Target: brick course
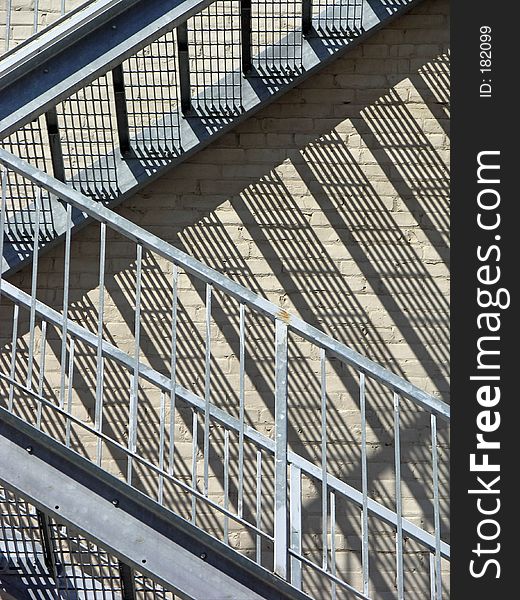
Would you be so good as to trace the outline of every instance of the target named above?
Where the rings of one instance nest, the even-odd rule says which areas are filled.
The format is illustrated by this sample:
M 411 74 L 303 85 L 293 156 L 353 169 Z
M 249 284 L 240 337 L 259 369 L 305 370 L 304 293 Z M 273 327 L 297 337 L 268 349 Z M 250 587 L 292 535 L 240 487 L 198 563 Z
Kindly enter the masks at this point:
M 448 214 L 449 192 L 449 1 L 427 0 L 264 110 L 128 200 L 117 210 L 124 216 L 299 316 L 427 391 L 447 400 L 449 389 L 449 228 Z M 133 299 L 127 289 L 134 280 L 135 246 L 109 234 L 105 326 L 114 343 L 131 354 L 133 346 Z M 158 257 L 147 257 L 145 270 L 142 358 L 165 373 L 169 362 L 167 317 L 171 266 Z M 359 486 L 359 414 L 351 392 L 331 364 L 328 368 L 328 391 L 334 415 L 331 425 L 331 470 Z M 403 499 L 405 516 L 423 526 L 431 521 L 428 504 L 432 491 L 416 482 L 428 479 L 428 425 L 411 410 L 403 412 L 404 474 Z M 292 350 L 307 367 L 297 371 L 290 389 L 291 415 L 302 436 L 292 443 L 320 461 L 319 400 L 309 392 L 315 389 L 320 357 L 303 341 Z M 90 226 L 76 236 L 72 244 L 71 312 L 94 332 L 97 315 L 98 228 Z M 387 447 L 391 440 L 391 405 L 376 393 L 369 417 L 370 495 L 393 509 L 393 448 Z M 266 398 L 272 390 L 270 330 L 265 329 L 266 344 L 259 324 L 249 339 L 252 357 L 260 358 L 255 371 L 248 371 L 246 401 L 249 420 L 260 431 L 272 432 L 272 406 Z M 201 394 L 204 318 L 202 293 L 186 278 L 181 281 L 181 299 L 186 338 L 180 354 L 186 365 L 181 382 Z M 218 375 L 211 401 L 235 411 L 238 360 L 223 321 L 214 317 L 213 371 Z M 374 599 L 395 598 L 392 556 L 394 540 L 389 529 L 373 542 Z M 40 259 L 38 297 L 59 309 L 63 251 L 60 245 Z M 358 516 L 345 512 L 338 536 L 338 568 L 354 582 L 360 581 L 359 544 L 348 539 Z M 429 571 L 428 557 L 409 542 L 415 570 L 407 575 L 411 598 L 424 599 L 421 586 Z M 125 410 L 126 398 L 115 371 L 106 381 L 115 391 L 113 420 L 107 424 L 124 437 Z M 180 450 L 179 467 L 189 469 L 191 443 L 190 422 L 179 419 Z M 92 379 L 74 391 L 78 414 L 92 413 Z M 313 555 L 312 517 L 319 520 L 319 489 L 308 492 L 309 555 Z M 151 424 L 160 399 L 156 389 L 143 394 Z M 12 277 L 13 283 L 30 292 L 29 267 Z M 60 366 L 49 362 L 48 387 L 56 392 Z M 233 543 L 242 548 L 252 548 L 250 535 L 238 531 Z M 218 499 L 223 491 L 215 475 L 210 488 Z M 107 463 L 115 471 L 122 458 L 106 455 Z M 447 496 L 447 472 L 441 470 L 443 499 Z M 311 586 L 319 589 L 320 581 L 307 574 Z M 26 3 L 14 1 L 22 14 Z

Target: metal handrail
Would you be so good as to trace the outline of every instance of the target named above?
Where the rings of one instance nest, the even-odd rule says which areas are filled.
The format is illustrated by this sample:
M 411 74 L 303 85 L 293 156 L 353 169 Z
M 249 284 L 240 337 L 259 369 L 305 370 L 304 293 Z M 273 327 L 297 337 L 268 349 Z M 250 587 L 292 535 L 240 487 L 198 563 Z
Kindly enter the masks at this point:
M 65 180 L 60 118 L 57 103 L 101 74 L 117 118 L 118 145 L 112 153 L 119 179 L 114 188 L 120 196 L 135 190 L 134 179 L 141 184 L 179 152 L 186 154 L 195 148 L 195 129 L 190 118 L 173 125 L 173 118 L 192 117 L 192 108 L 208 89 L 192 90 L 188 18 L 192 18 L 192 35 L 203 9 L 216 5 L 215 0 L 180 0 L 174 8 L 156 1 L 161 13 L 138 34 L 124 38 L 71 79 L 55 77 L 55 87 L 42 83 L 42 92 L 32 104 L 19 103 L 19 114 L 10 117 L 3 106 L 9 132 L 45 110 L 47 114 L 33 126 L 41 133 L 46 126 L 54 176 L 0 148 L 0 161 L 17 185 L 16 176 L 32 184 L 35 198 L 25 198 L 32 229 L 32 290 L 28 295 L 0 277 L 0 294 L 13 303 L 13 337 L 9 370 L 0 374 L 0 385 L 7 386 L 7 411 L 15 412 L 18 394 L 38 406 L 35 426 L 40 427 L 43 406 L 66 424 L 63 444 L 71 448 L 71 427 L 76 426 L 96 441 L 95 461 L 101 465 L 103 443 L 126 456 L 126 482 L 132 487 L 137 468 L 143 467 L 158 480 L 158 502 L 162 504 L 166 482 L 176 486 L 191 497 L 191 519 L 196 522 L 198 501 L 223 517 L 225 539 L 230 519 L 256 537 L 256 561 L 262 565 L 262 540 L 273 544 L 271 570 L 300 590 L 306 566 L 358 597 L 369 600 L 369 516 L 390 526 L 395 534 L 397 598 L 405 598 L 405 538 L 413 538 L 430 557 L 430 598 L 442 599 L 442 559 L 449 559 L 449 546 L 441 537 L 437 420 L 450 423 L 450 406 L 298 318 L 124 218 L 72 187 L 83 189 L 82 174 L 87 173 L 87 183 L 95 182 L 96 162 Z M 298 55 L 294 61 L 288 55 L 283 82 L 277 91 L 271 88 L 269 66 L 271 47 L 252 58 L 251 1 L 240 0 L 240 63 L 235 71 L 220 73 L 215 89 L 237 86 L 241 114 L 230 111 L 225 96 L 216 112 L 229 124 L 293 84 L 303 71 L 307 74 L 333 55 L 318 32 L 312 40 L 313 13 L 311 0 L 301 0 L 302 15 L 298 29 L 281 39 Z M 175 111 L 165 110 L 160 127 L 178 130 L 163 158 L 147 155 L 138 158 L 134 151 L 147 150 L 142 129 L 131 141 L 125 95 L 137 83 L 124 77 L 137 73 L 121 63 L 164 34 L 163 44 L 179 84 L 172 86 L 179 95 L 169 100 Z M 327 460 L 327 360 L 332 358 L 351 368 L 358 391 L 361 427 L 361 490 L 332 475 Z M 289 447 L 288 428 L 298 426 L 289 422 L 288 376 L 294 363 L 289 355 L 289 334 L 297 334 L 319 352 L 321 419 L 321 463 L 317 465 Z M 402 399 L 429 415 L 432 471 L 430 483 L 433 491 L 433 534 L 403 517 L 401 463 Z M 117 232 L 136 246 L 134 351 L 127 354 L 105 339 L 103 317 L 106 229 Z M 143 363 L 140 338 L 143 257 L 147 252 L 164 258 L 173 268 L 172 317 L 170 374 L 166 376 Z M 266 316 L 275 326 L 274 360 L 274 435 L 272 439 L 244 422 L 245 334 L 246 307 L 249 314 Z M 113 17 L 125 3 L 121 0 L 98 1 L 9 54 L 0 64 L 0 85 L 16 83 L 26 68 L 48 72 L 54 58 L 61 56 L 69 43 L 88 42 L 83 36 L 96 20 L 102 29 L 104 9 Z M 177 323 L 176 318 L 179 268 L 205 287 L 204 393 L 197 393 L 179 384 L 176 372 Z M 216 289 L 239 304 L 239 418 L 212 403 L 212 304 Z M 366 387 L 368 379 L 382 385 L 385 400 L 393 400 L 387 408 L 393 422 L 395 481 L 395 510 L 368 497 Z M 89 220 L 100 223 L 98 333 L 91 332 L 72 320 L 69 307 L 69 279 L 72 229 Z M 65 237 L 65 256 L 62 312 L 58 312 L 36 299 L 39 254 L 42 250 L 40 208 L 43 198 L 50 206 L 56 228 L 53 241 Z M 335 572 L 336 501 L 343 499 L 361 510 L 362 587 L 354 587 Z M 127 442 L 103 431 L 104 399 L 103 368 L 107 358 L 129 377 Z M 72 404 L 76 341 L 84 343 L 96 352 L 95 413 L 91 424 L 73 415 Z M 165 456 L 166 438 L 173 433 L 166 417 L 167 402 L 174 416 L 176 398 L 193 411 L 191 483 L 173 473 L 174 440 L 170 437 L 170 456 Z M 140 382 L 148 382 L 161 393 L 158 459 L 148 457 L 138 447 Z M 303 550 L 303 480 L 316 481 L 321 490 L 323 563 L 310 558 Z M 59 397 L 58 403 L 42 387 L 47 324 L 56 327 L 61 347 Z M 209 493 L 210 429 L 214 422 L 223 427 L 224 503 L 214 500 Z M 249 474 L 256 469 L 256 520 L 243 513 L 245 449 L 246 441 L 256 450 L 257 458 L 248 464 Z M 21 382 L 16 368 L 19 315 L 23 310 L 29 314 L 27 377 Z M 238 439 L 238 510 L 230 508 L 229 485 L 230 435 Z M 263 482 L 267 476 L 264 465 L 268 459 L 272 467 L 272 527 L 262 522 Z M 9 224 L 6 218 L 7 175 L 3 173 L 0 252 L 4 243 L 3 228 Z M 376 30 L 384 18 L 371 9 L 362 26 Z M 339 32 L 349 41 L 361 39 L 361 30 Z M 35 349 L 37 319 L 42 326 L 40 354 Z M 198 414 L 203 420 L 203 448 L 198 446 Z M 202 491 L 198 483 L 197 465 L 203 460 Z M 417 2 L 412 0 L 395 7 L 396 14 Z M 160 147 L 161 134 L 155 132 L 151 146 Z M 43 39 L 51 40 L 38 58 Z M 120 23 L 136 28 L 130 17 Z M 252 80 L 252 60 L 259 67 Z M 37 389 L 31 384 L 39 371 Z M 235 108 L 235 87 L 230 97 Z M 55 35 L 61 31 L 65 34 L 61 40 Z M 107 167 L 100 177 L 105 181 Z M 112 68 L 112 77 L 104 76 Z
M 347 483 L 327 472 L 324 478 L 323 469 L 295 452 L 288 450 L 288 464 L 293 465 L 298 469 L 320 481 L 325 481 L 330 489 L 343 495 L 360 507 L 363 505 L 362 493 Z M 0 372 L 0 377 L 10 385 L 16 386 L 20 391 L 71 420 L 94 435 L 103 437 L 125 454 L 140 462 L 161 475 L 161 470 L 152 463 L 132 452 L 121 443 L 115 442 L 57 406 L 36 392 Z M 17 305 L 28 308 L 31 306 L 31 296 L 5 280 L 0 280 L 0 293 Z M 435 551 L 435 537 L 408 520 L 403 519 L 403 529 L 406 534 L 432 551 Z M 165 392 L 171 391 L 171 379 L 140 362 L 138 370 L 145 380 L 156 385 Z M 128 370 L 133 368 L 133 358 L 108 342 L 102 341 L 102 353 Z M 273 440 L 245 424 L 244 436 L 274 457 L 275 447 Z M 397 524 L 396 513 L 376 501 L 369 498 L 367 502 L 368 512 L 392 526 Z M 240 421 L 220 408 L 210 405 L 210 414 L 211 418 L 225 427 L 238 433 L 240 429 Z M 37 300 L 34 304 L 35 313 L 48 323 L 59 327 L 63 326 L 63 315 L 41 302 Z M 69 322 L 68 327 L 71 335 L 94 348 L 98 345 L 97 337 L 77 323 Z M 175 394 L 197 410 L 204 412 L 204 399 L 176 383 Z M 199 499 L 211 505 L 222 513 L 227 515 L 257 534 L 274 541 L 273 537 L 242 519 L 238 519 L 229 511 L 219 506 L 199 493 Z M 450 545 L 441 541 L 441 554 L 445 559 L 450 559 Z M 177 480 L 177 484 L 189 491 L 189 486 Z
M 391 526 L 396 532 L 396 571 L 400 598 L 404 598 L 404 536 L 414 539 L 431 555 L 432 599 L 441 599 L 441 559 L 449 559 L 449 545 L 441 538 L 440 521 L 437 419 L 449 422 L 450 412 L 447 405 L 270 302 L 105 207 L 1 149 L 0 163 L 7 169 L 30 181 L 57 206 L 56 215 L 66 221 L 63 310 L 60 314 L 36 299 L 39 245 L 39 213 L 36 205 L 32 287 L 30 296 L 6 281 L 0 281 L 0 293 L 14 303 L 12 352 L 10 372 L 0 377 L 8 388 L 8 410 L 13 411 L 16 404 L 15 389 L 39 404 L 37 426 L 43 405 L 66 419 L 65 444 L 70 448 L 72 423 L 97 440 L 96 460 L 101 462 L 101 444 L 108 444 L 124 454 L 127 461 L 127 482 L 131 485 L 138 464 L 159 479 L 159 502 L 166 481 L 192 496 L 192 522 L 197 520 L 196 504 L 200 502 L 248 530 L 254 538 L 274 541 L 273 572 L 302 589 L 302 567 L 309 565 L 331 581 L 361 598 L 368 598 L 368 517 L 373 517 Z M 327 522 L 335 523 L 335 501 L 342 498 L 361 509 L 364 584 L 361 590 L 338 578 L 335 572 L 310 560 L 302 552 L 302 478 L 318 481 L 323 490 L 323 549 L 327 552 Z M 244 447 L 246 441 L 266 456 L 256 465 L 262 481 L 262 464 L 269 458 L 274 461 L 273 532 L 265 530 L 260 520 L 253 522 L 247 519 L 240 508 L 235 512 L 230 509 L 227 490 L 223 506 L 209 495 L 210 447 L 210 428 L 212 423 L 223 425 L 225 434 L 224 460 L 225 482 L 229 480 L 229 434 L 238 437 L 239 471 L 239 507 L 243 497 Z M 326 360 L 332 357 L 353 368 L 358 379 L 362 438 L 361 449 L 362 491 L 330 473 L 327 464 L 327 403 Z M 319 351 L 321 375 L 322 459 L 319 467 L 288 447 L 288 426 L 295 426 L 288 421 L 288 377 L 292 364 L 288 354 L 290 331 L 307 340 Z M 402 398 L 407 398 L 430 416 L 435 524 L 433 534 L 410 522 L 403 516 L 401 466 Z M 143 254 L 148 251 L 162 257 L 173 265 L 172 363 L 170 375 L 162 375 L 142 362 L 140 345 Z M 104 289 L 106 229 L 115 231 L 135 244 L 137 253 L 135 295 L 134 354 L 125 353 L 104 339 L 102 294 Z M 274 392 L 274 440 L 244 423 L 245 308 L 251 315 L 260 314 L 269 318 L 275 325 Z M 240 313 L 240 414 L 238 418 L 215 406 L 211 400 L 211 307 L 215 289 L 238 301 Z M 395 470 L 395 511 L 369 498 L 367 483 L 367 427 L 365 390 L 367 380 L 378 381 L 393 399 Z M 100 300 L 97 333 L 89 332 L 71 318 L 69 306 L 69 283 L 71 232 L 73 220 L 85 214 L 101 225 L 99 286 Z M 204 394 L 195 393 L 179 384 L 176 378 L 177 323 L 176 319 L 178 268 L 206 286 L 205 314 Z M 30 373 L 25 383 L 18 381 L 15 368 L 17 335 L 20 309 L 29 312 L 29 373 L 33 371 L 35 329 L 37 318 L 61 332 L 61 379 L 58 405 L 44 396 L 41 379 L 37 390 L 32 387 Z M 164 436 L 168 426 L 165 417 L 167 396 L 171 404 L 171 413 L 175 414 L 175 398 L 193 409 L 193 458 L 191 483 L 179 479 L 168 467 L 164 451 Z M 106 358 L 114 361 L 129 376 L 130 386 L 128 433 L 128 444 L 103 432 L 103 365 Z M 84 343 L 96 350 L 96 402 L 94 425 L 86 423 L 73 416 L 71 400 L 76 341 Z M 159 460 L 146 458 L 138 449 L 138 392 L 141 381 L 149 381 L 161 394 L 160 425 L 161 453 Z M 203 490 L 198 489 L 197 476 L 197 414 L 203 418 Z M 3 184 L 3 195 L 1 223 L 5 222 L 5 188 Z
M 74 37 L 75 32 L 84 27 L 91 21 L 102 15 L 111 15 L 123 9 L 128 0 L 86 0 L 72 10 L 67 10 L 64 3 L 60 17 L 45 27 L 40 29 L 37 24 L 38 6 L 33 7 L 34 21 L 33 34 L 4 53 L 0 55 L 0 79 L 8 74 L 13 68 L 17 67 L 31 59 L 35 59 L 43 50 L 48 51 L 49 47 L 60 42 L 61 38 Z M 10 7 L 8 6 L 6 13 L 7 20 L 5 28 L 9 27 L 10 19 Z
M 125 218 L 32 166 L 14 155 L 0 148 L 0 163 L 31 181 L 72 206 L 96 220 L 105 223 L 118 232 L 180 266 L 206 283 L 211 284 L 225 292 L 240 302 L 260 312 L 275 321 L 281 321 L 297 334 L 319 346 L 346 363 L 374 378 L 392 390 L 408 398 L 426 410 L 448 421 L 450 417 L 450 407 L 443 401 L 429 394 L 343 344 L 335 340 L 309 324 L 208 266 Z
M 168 169 L 181 162 L 340 55 L 419 2 L 410 0 L 380 11 L 367 0 L 285 0 L 279 4 L 277 0 L 177 0 L 168 4 L 159 0 L 98 0 L 0 61 L 0 137 L 2 146 L 86 195 L 117 204 Z M 22 190 L 15 180 L 9 183 L 9 229 L 7 244 L 10 273 L 26 263 L 23 243 L 10 243 L 32 237 L 28 220 L 31 190 Z M 263 41 L 262 29 L 272 23 L 278 30 L 273 40 Z M 273 21 L 281 5 L 293 16 Z M 48 243 L 63 233 L 59 228 L 49 229 Z M 230 26 L 222 29 L 217 25 L 224 20 Z M 151 93 L 150 80 L 157 82 Z M 48 221 L 56 221 L 49 212 Z

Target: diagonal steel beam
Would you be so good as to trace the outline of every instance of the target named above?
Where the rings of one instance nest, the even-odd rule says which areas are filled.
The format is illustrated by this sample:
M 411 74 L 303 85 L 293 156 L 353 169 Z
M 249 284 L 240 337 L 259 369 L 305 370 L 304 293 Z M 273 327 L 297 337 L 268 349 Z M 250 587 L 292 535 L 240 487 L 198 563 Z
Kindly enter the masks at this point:
M 218 598 L 229 600 L 293 599 L 298 600 L 309 600 L 308 596 L 185 520 L 168 511 L 142 494 L 72 451 L 63 447 L 49 437 L 18 418 L 0 408 L 0 455 L 4 458 L 0 475 L 0 480 L 5 486 L 34 504 L 38 509 L 81 532 L 86 537 L 116 556 L 128 566 L 141 572 L 184 599 L 203 600 Z
M 101 0 L 105 10 L 93 15 L 91 19 L 64 21 L 60 26 L 49 31 L 48 39 L 43 35 L 24 45 L 20 56 L 15 50 L 0 62 L 0 140 L 5 137 L 114 67 L 210 4 L 215 0 Z M 95 2 L 90 9 L 97 7 Z

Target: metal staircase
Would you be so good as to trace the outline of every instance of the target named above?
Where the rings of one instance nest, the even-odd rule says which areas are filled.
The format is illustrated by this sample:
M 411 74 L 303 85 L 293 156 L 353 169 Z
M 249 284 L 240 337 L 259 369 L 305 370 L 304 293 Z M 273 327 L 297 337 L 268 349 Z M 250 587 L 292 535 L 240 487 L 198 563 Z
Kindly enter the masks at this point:
M 41 598 L 229 598 L 378 598 L 370 591 L 377 540 L 391 538 L 390 562 L 396 598 L 425 597 L 441 600 L 450 548 L 443 538 L 439 470 L 448 435 L 449 406 L 117 214 L 111 208 L 409 8 L 416 2 L 376 0 L 273 2 L 257 0 L 179 1 L 99 0 L 85 5 L 11 51 L 0 62 L 1 206 L 0 221 L 3 264 L 0 280 L 0 442 L 2 459 L 0 482 L 7 488 L 0 502 L 18 514 L 3 531 L 5 557 L 25 555 L 15 572 L 31 571 Z M 112 338 L 105 324 L 107 243 L 131 244 L 135 252 L 135 277 L 121 284 L 136 314 L 131 333 L 124 344 Z M 90 222 L 99 232 L 96 318 L 84 319 L 71 310 L 70 266 L 74 232 Z M 335 451 L 340 416 L 330 399 L 331 384 L 339 378 L 359 419 L 359 478 L 344 478 Z M 405 517 L 402 470 L 412 422 L 419 425 L 422 448 L 429 450 L 419 482 L 426 490 L 429 514 L 419 520 Z M 391 502 L 370 496 L 370 414 L 382 413 L 394 459 L 394 487 Z M 62 239 L 64 243 L 64 280 L 56 289 L 60 312 L 38 298 L 39 255 Z M 251 371 L 272 398 L 264 428 L 254 427 L 247 410 Z M 143 351 L 143 339 L 150 333 L 150 306 L 162 316 L 166 366 L 152 363 Z M 295 411 L 307 396 L 317 419 L 319 442 L 314 453 L 306 450 L 306 425 Z M 337 563 L 340 522 L 344 538 L 355 537 L 359 574 Z M 409 590 L 412 552 L 424 559 L 427 576 L 422 597 Z M 231 347 L 237 364 L 226 374 L 215 366 L 214 355 L 223 342 Z M 32 265 L 30 295 L 5 279 L 28 262 Z M 200 309 L 192 323 L 182 299 L 188 288 L 200 297 Z M 153 276 L 168 281 L 168 296 L 157 297 Z M 185 347 L 199 360 L 203 370 L 193 375 Z M 318 525 L 307 513 L 309 502 L 319 505 Z M 86 591 L 79 593 L 74 574 L 81 573 Z M 302 353 L 310 359 L 304 375 Z M 90 556 L 88 565 L 74 556 Z M 0 586 L 8 577 L 0 569 Z
M 304 0 L 184 0 L 99 0 L 86 4 L 7 53 L 0 62 L 0 136 L 4 148 L 87 195 L 114 206 L 257 111 L 416 4 L 418 0 L 343 0 L 332 2 Z M 30 260 L 32 232 L 30 222 L 34 194 L 12 182 L 8 182 L 8 236 L 4 251 L 3 273 L 8 275 Z M 65 234 L 62 221 L 45 209 L 45 244 L 53 244 Z M 85 224 L 78 217 L 74 230 Z

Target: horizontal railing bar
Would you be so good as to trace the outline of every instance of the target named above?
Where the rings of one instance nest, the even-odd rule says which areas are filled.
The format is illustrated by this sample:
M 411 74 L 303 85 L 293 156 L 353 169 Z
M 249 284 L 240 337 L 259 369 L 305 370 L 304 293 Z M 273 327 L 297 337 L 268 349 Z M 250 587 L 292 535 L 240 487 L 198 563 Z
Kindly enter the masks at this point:
M 39 64 L 53 56 L 75 41 L 79 39 L 81 35 L 91 31 L 102 22 L 112 18 L 140 0 L 90 0 L 61 17 L 47 27 L 34 34 L 4 54 L 0 58 L 0 89 L 12 80 L 13 74 L 31 61 L 37 60 Z
M 288 553 L 296 558 L 313 569 L 321 573 L 329 579 L 363 600 L 371 600 L 370 597 L 365 595 L 352 586 L 323 568 L 289 547 L 288 549 Z
M 0 162 L 79 210 L 108 225 L 113 229 L 166 259 L 180 265 L 185 271 L 207 283 L 214 285 L 237 300 L 247 305 L 272 319 L 285 322 L 291 330 L 317 346 L 323 348 L 336 357 L 410 399 L 426 410 L 448 421 L 450 414 L 449 406 L 440 400 L 424 392 L 417 387 L 341 343 L 331 338 L 316 328 L 286 311 L 171 245 L 160 238 L 66 185 L 4 150 L 0 148 Z
M 327 486 L 349 499 L 359 506 L 363 507 L 363 495 L 357 489 L 327 473 Z M 436 549 L 435 537 L 403 518 L 403 532 L 433 551 Z M 288 463 L 296 465 L 305 473 L 321 480 L 323 476 L 321 468 L 289 449 L 288 454 Z M 140 363 L 139 372 L 142 377 L 165 391 L 171 391 L 171 379 Z M 275 442 L 248 425 L 244 425 L 244 435 L 263 450 L 267 451 L 274 456 Z M 1 294 L 17 304 L 30 305 L 30 296 L 4 280 L 0 280 Z M 367 510 L 383 521 L 395 527 L 397 523 L 396 513 L 373 500 L 368 498 Z M 130 372 L 133 368 L 133 358 L 103 339 L 103 354 L 124 365 Z M 240 429 L 240 420 L 211 404 L 210 409 L 210 416 L 226 427 L 238 433 Z M 97 347 L 97 336 L 76 323 L 68 320 L 68 330 L 71 335 L 92 346 Z M 62 326 L 62 316 L 55 310 L 36 300 L 35 311 L 40 317 L 55 325 Z M 203 413 L 205 406 L 204 400 L 177 384 L 175 390 L 178 396 Z M 441 541 L 441 555 L 448 559 L 450 555 L 449 545 Z
M 36 401 L 44 404 L 90 433 L 110 444 L 126 455 L 148 468 L 157 474 L 162 476 L 191 495 L 196 496 L 199 500 L 220 511 L 223 515 L 227 516 L 257 534 L 272 542 L 275 538 L 236 514 L 221 506 L 207 496 L 183 482 L 174 476 L 156 466 L 147 459 L 130 450 L 124 445 L 105 434 L 97 430 L 73 415 L 66 410 L 53 403 L 17 381 L 6 375 L 0 372 L 0 379 L 7 382 L 31 397 Z M 74 449 L 67 445 L 66 446 L 69 450 L 76 452 Z

